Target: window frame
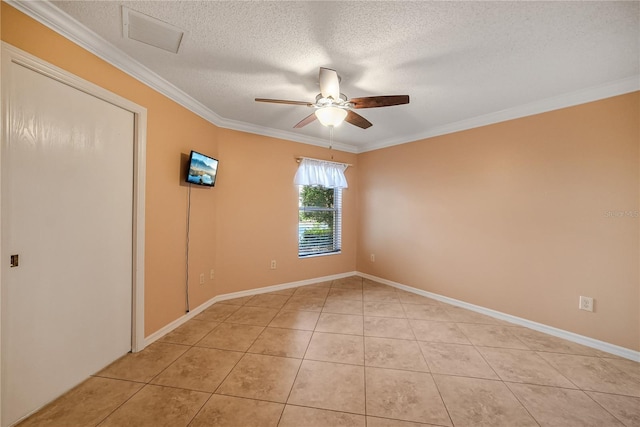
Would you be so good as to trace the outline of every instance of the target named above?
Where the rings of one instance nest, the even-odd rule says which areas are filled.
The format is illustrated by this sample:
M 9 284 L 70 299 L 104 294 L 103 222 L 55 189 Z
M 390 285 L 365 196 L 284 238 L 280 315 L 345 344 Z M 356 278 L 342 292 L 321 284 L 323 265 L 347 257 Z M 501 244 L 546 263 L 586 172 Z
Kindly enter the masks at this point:
M 298 258 L 301 259 L 313 257 L 341 254 L 342 248 L 342 208 L 343 188 L 328 188 L 333 191 L 333 207 L 304 206 L 302 203 L 302 191 L 304 187 L 316 187 L 325 188 L 320 186 L 302 185 L 298 185 Z M 304 251 L 305 247 L 302 243 L 305 230 L 305 225 L 303 224 L 302 215 L 303 212 L 333 212 L 334 214 L 332 233 L 332 248 L 323 250 L 311 251 Z M 310 247 L 312 244 L 308 244 Z

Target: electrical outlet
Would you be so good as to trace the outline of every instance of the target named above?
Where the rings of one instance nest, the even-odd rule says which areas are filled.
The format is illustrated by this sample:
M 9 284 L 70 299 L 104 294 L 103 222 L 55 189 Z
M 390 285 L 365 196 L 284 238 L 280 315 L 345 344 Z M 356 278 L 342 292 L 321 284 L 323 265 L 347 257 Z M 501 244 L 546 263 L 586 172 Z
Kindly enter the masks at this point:
M 205 282 L 205 277 L 204 273 L 201 273 L 199 277 L 199 282 L 200 284 L 204 284 Z
M 271 260 L 270 267 L 270 269 L 276 269 L 277 264 L 276 261 L 277 260 Z
M 210 279 L 213 280 L 214 278 L 214 269 L 211 269 L 210 272 Z
M 579 301 L 579 309 L 587 311 L 593 312 L 593 298 L 590 297 L 580 296 Z
M 375 262 L 375 254 L 371 254 L 370 256 L 370 260 L 371 262 Z

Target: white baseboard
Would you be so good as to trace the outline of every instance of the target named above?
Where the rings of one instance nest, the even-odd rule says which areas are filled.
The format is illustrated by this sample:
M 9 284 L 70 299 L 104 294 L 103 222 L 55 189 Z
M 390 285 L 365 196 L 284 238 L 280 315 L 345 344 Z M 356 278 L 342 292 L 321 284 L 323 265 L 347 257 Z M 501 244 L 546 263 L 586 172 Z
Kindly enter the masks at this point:
M 640 362 L 640 352 L 588 337 L 546 325 L 522 318 L 479 306 L 437 294 L 415 288 L 361 272 L 355 273 L 362 277 L 381 283 L 423 296 L 427 297 L 476 312 L 498 319 L 522 326 L 592 348 L 618 356 L 635 361 Z
M 360 274 L 352 270 L 352 272 L 343 273 L 298 281 L 247 290 L 236 292 L 218 295 L 207 301 L 183 316 L 177 319 L 155 332 L 145 338 L 144 343 L 145 347 L 151 344 L 188 321 L 192 319 L 215 303 L 223 301 L 247 296 L 251 296 L 291 288 L 309 285 L 321 282 L 335 280 Z M 141 347 L 138 351 L 144 350 Z
M 218 295 L 209 300 L 145 338 L 145 347 L 151 344 L 196 316 L 217 302 L 248 296 L 262 294 L 295 287 L 304 286 L 326 281 L 334 280 L 355 275 L 436 300 L 518 325 L 522 326 L 611 354 L 635 361 L 640 362 L 640 352 L 588 337 L 501 312 L 419 289 L 365 273 L 353 271 L 344 273 L 253 289 Z

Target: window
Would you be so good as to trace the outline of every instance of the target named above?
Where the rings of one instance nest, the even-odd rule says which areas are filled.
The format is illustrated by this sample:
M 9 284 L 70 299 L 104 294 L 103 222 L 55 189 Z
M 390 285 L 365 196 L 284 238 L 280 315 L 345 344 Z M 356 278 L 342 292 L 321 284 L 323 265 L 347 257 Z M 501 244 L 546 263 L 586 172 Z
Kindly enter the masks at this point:
M 299 190 L 299 224 L 298 228 L 299 246 L 299 257 L 340 252 L 341 246 L 341 218 L 342 188 L 327 188 L 318 186 L 300 185 Z

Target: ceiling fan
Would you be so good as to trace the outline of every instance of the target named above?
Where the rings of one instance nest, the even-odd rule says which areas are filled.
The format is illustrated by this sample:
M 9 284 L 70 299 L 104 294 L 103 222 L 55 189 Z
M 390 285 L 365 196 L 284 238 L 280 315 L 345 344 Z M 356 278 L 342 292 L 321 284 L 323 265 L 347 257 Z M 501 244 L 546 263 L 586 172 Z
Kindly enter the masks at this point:
M 316 96 L 315 102 L 294 101 L 275 99 L 256 98 L 254 101 L 281 104 L 302 105 L 314 108 L 314 112 L 297 123 L 293 128 L 301 128 L 317 119 L 325 126 L 337 126 L 344 121 L 363 129 L 370 128 L 373 124 L 352 109 L 385 107 L 405 104 L 409 104 L 409 95 L 378 96 L 355 98 L 348 99 L 345 95 L 340 92 L 338 73 L 334 70 L 321 67 L 319 73 L 320 94 Z

